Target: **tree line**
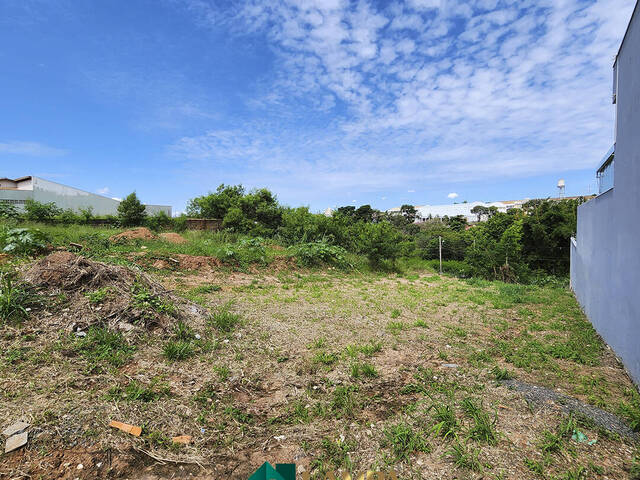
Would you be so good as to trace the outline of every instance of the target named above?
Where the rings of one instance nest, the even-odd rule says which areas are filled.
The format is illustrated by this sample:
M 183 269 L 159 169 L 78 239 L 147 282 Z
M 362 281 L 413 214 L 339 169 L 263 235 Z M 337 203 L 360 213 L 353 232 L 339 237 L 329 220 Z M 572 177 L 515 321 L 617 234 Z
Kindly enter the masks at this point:
M 473 213 L 485 221 L 469 226 L 465 216 L 432 218 L 420 223 L 414 223 L 417 213 L 413 206 L 403 205 L 397 213 L 380 212 L 369 205 L 338 207 L 331 217 L 311 212 L 308 207 L 290 207 L 281 205 L 274 194 L 265 188 L 248 191 L 241 185 L 222 185 L 214 192 L 193 198 L 188 204 L 186 215 L 172 219 L 162 213 L 149 216 L 134 192 L 126 197 L 118 207 L 118 216 L 109 218 L 121 226 L 145 225 L 155 230 L 184 230 L 187 217 L 221 219 L 223 230 L 251 237 L 269 238 L 286 246 L 301 245 L 330 246 L 366 256 L 373 267 L 393 268 L 400 257 L 417 258 L 432 261 L 438 260 L 441 239 L 445 271 L 461 276 L 478 276 L 486 278 L 526 282 L 544 275 L 567 276 L 569 269 L 569 239 L 576 231 L 577 207 L 584 199 L 556 201 L 534 200 L 525 204 L 522 209 L 514 208 L 503 214 L 494 207 L 474 208 Z M 18 216 L 25 220 L 42 222 L 89 223 L 93 216 L 89 208 L 78 213 L 59 209 L 54 205 L 28 201 L 20 215 L 7 204 L 0 204 L 0 216 Z M 335 250 L 320 248 L 312 251 L 330 252 Z

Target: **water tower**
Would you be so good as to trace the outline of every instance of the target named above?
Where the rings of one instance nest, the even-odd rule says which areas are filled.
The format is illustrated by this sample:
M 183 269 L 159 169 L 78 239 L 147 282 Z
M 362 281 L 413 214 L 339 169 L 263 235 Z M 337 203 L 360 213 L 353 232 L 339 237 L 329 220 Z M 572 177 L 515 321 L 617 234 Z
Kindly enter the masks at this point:
M 565 191 L 565 181 L 564 179 L 560 179 L 557 184 L 558 192 L 559 197 L 564 197 Z

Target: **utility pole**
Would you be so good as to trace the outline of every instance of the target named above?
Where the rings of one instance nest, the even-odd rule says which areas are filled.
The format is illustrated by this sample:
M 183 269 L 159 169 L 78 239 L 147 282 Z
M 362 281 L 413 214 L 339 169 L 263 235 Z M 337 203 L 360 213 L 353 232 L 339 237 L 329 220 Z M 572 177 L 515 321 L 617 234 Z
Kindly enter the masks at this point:
M 439 270 L 440 276 L 442 273 L 442 238 L 443 237 L 439 236 L 439 264 L 440 262 Z

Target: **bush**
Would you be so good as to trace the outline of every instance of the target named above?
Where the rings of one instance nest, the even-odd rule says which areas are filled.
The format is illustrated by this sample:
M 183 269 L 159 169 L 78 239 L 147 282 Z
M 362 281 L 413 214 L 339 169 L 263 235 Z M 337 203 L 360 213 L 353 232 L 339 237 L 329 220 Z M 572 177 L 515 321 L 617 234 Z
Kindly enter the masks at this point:
M 19 213 L 15 206 L 11 204 L 6 202 L 0 201 L 0 218 L 17 218 L 19 215 Z
M 333 265 L 342 268 L 350 266 L 346 258 L 347 252 L 341 247 L 329 244 L 325 242 L 314 242 L 301 244 L 290 247 L 290 250 L 297 259 L 300 264 L 307 267 L 314 266 L 319 266 L 325 264 Z
M 11 229 L 3 229 L 0 233 L 0 243 L 3 252 L 18 255 L 28 255 L 38 253 L 46 248 L 46 236 L 40 231 L 35 229 L 21 228 L 13 228 Z
M 378 267 L 386 260 L 390 261 L 395 267 L 395 262 L 399 255 L 403 238 L 401 234 L 388 222 L 381 222 L 379 223 L 359 223 L 358 250 L 367 256 L 370 264 L 374 267 Z
M 43 203 L 30 199 L 25 202 L 25 215 L 27 220 L 39 222 L 52 222 L 56 216 L 60 215 L 64 212 L 52 202 L 48 203 Z
M 168 216 L 165 212 L 161 211 L 153 215 L 147 217 L 144 222 L 146 226 L 150 229 L 154 231 L 169 230 L 173 228 L 173 223 L 172 218 Z
M 142 224 L 147 216 L 146 212 L 146 208 L 139 200 L 135 192 L 133 192 L 126 197 L 118 206 L 118 216 L 122 225 L 126 227 L 134 226 L 138 226 Z

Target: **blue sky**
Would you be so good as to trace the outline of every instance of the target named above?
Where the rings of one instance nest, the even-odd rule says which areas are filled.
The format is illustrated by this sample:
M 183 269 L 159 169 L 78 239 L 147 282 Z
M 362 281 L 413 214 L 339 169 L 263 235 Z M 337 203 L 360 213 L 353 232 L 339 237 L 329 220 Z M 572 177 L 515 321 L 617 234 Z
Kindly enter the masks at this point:
M 557 179 L 565 178 L 568 194 L 584 194 L 595 188 L 594 170 L 613 141 L 614 109 L 611 103 L 611 66 L 633 8 L 634 0 L 459 1 L 441 0 L 376 1 L 306 0 L 257 1 L 171 0 L 85 1 L 5 0 L 0 5 L 0 176 L 14 177 L 31 174 L 117 198 L 136 190 L 144 202 L 170 204 L 180 212 L 188 200 L 226 183 L 271 188 L 285 205 L 308 205 L 317 211 L 329 206 L 370 203 L 381 210 L 404 203 L 431 204 L 481 200 L 490 201 L 554 195 Z

